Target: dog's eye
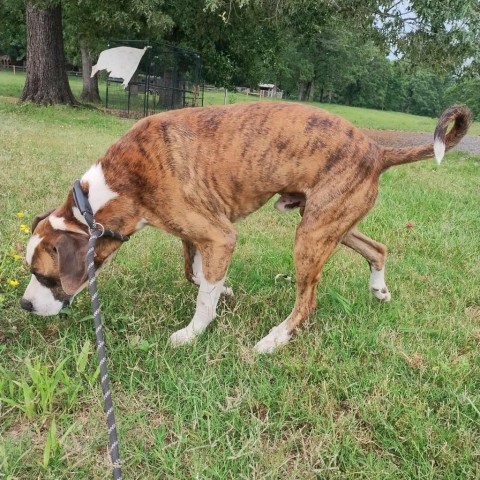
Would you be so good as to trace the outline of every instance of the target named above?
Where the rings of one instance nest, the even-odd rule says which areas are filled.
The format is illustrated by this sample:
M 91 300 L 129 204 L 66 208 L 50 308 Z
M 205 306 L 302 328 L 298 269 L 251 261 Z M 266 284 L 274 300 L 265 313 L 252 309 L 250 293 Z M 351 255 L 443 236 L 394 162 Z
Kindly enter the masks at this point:
M 58 282 L 54 279 L 50 277 L 45 276 L 41 274 L 35 273 L 35 276 L 39 282 L 39 283 L 48 288 L 52 288 L 56 286 Z

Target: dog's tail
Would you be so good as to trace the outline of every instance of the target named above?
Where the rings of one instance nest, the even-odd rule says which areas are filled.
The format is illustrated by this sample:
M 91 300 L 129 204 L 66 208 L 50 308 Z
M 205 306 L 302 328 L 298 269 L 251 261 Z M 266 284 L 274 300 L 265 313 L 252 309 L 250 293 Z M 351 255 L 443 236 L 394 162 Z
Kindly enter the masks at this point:
M 383 147 L 384 170 L 388 169 L 389 167 L 417 161 L 435 156 L 437 164 L 440 164 L 446 151 L 457 145 L 467 132 L 472 120 L 472 114 L 468 107 L 461 105 L 453 105 L 443 112 L 438 122 L 434 135 L 434 143 L 415 147 L 397 148 Z M 447 127 L 452 120 L 455 124 L 447 134 Z

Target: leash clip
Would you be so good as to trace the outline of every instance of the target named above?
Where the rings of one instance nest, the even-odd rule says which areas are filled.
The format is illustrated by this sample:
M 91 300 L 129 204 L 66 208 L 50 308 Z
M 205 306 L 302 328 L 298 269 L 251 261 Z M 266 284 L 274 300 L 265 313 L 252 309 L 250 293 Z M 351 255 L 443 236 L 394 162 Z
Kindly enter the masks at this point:
M 99 238 L 105 235 L 105 228 L 102 224 L 97 222 L 94 220 L 91 228 L 89 225 L 88 228 L 90 236 L 92 236 L 92 235 L 94 231 L 98 231 L 102 232 L 97 236 Z

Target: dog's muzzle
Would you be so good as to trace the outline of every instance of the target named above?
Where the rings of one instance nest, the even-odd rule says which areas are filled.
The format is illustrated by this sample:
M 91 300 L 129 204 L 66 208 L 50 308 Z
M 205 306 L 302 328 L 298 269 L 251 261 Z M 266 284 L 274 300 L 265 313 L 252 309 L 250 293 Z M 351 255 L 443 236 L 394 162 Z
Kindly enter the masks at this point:
M 23 298 L 20 301 L 20 307 L 30 313 L 34 313 L 34 307 L 32 302 Z M 70 307 L 71 303 L 71 299 L 65 299 L 67 300 L 63 300 L 62 309 L 62 310 Z

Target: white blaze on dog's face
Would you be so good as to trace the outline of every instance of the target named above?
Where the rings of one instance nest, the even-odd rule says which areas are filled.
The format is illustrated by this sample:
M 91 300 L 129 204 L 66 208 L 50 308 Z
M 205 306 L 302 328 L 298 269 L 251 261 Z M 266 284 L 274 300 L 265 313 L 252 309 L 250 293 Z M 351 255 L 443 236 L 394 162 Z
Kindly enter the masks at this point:
M 68 305 L 73 298 L 84 286 L 87 278 L 86 259 L 86 253 L 88 241 L 88 235 L 77 227 L 68 228 L 68 224 L 61 217 L 57 217 L 49 212 L 35 219 L 33 228 L 34 234 L 28 242 L 26 253 L 26 260 L 33 275 L 21 301 L 21 307 L 32 313 L 45 316 L 58 314 L 62 308 Z

